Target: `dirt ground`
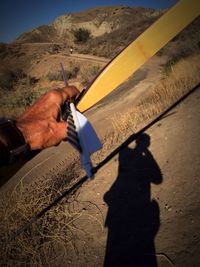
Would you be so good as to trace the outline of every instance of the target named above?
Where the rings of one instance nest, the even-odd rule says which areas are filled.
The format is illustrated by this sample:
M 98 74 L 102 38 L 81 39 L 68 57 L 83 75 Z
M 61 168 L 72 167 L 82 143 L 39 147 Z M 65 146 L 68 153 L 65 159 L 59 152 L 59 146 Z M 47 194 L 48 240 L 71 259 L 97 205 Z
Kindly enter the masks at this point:
M 199 177 L 200 169 L 200 147 L 199 138 L 200 134 L 199 111 L 200 89 L 174 110 L 129 146 L 122 151 L 112 160 L 98 172 L 94 180 L 88 182 L 75 194 L 73 211 L 79 214 L 73 224 L 74 228 L 75 242 L 67 252 L 65 258 L 59 266 L 74 266 L 78 267 L 91 266 L 121 266 L 126 267 L 130 266 L 163 267 L 173 266 L 182 267 L 200 267 L 199 253 L 200 249 L 200 221 L 200 181 Z
M 95 179 L 86 183 L 73 197 L 70 205 L 65 207 L 72 213 L 74 220 L 70 227 L 74 238 L 65 251 L 60 250 L 60 254 L 64 253 L 64 258 L 59 256 L 57 262 L 52 266 L 89 267 L 98 266 L 141 267 L 166 267 L 170 266 L 187 267 L 195 267 L 200 266 L 199 252 L 200 248 L 200 240 L 199 236 L 200 230 L 199 221 L 200 217 L 199 178 L 200 168 L 199 164 L 200 158 L 200 146 L 199 139 L 200 133 L 199 110 L 200 89 L 190 97 L 142 136 L 136 143 L 134 142 L 106 165 L 97 173 Z M 166 59 L 155 56 L 125 85 L 127 90 L 122 86 L 111 96 L 86 113 L 100 136 L 108 130 L 110 125 L 109 114 L 113 114 L 124 107 L 128 108 L 147 90 L 161 77 L 161 68 Z M 3 186 L 0 190 L 6 190 L 21 178 L 29 180 L 35 179 L 40 176 L 44 176 L 51 171 L 58 171 L 65 167 L 68 153 L 70 149 L 68 144 L 62 143 L 59 147 L 47 149 L 25 165 L 10 181 Z

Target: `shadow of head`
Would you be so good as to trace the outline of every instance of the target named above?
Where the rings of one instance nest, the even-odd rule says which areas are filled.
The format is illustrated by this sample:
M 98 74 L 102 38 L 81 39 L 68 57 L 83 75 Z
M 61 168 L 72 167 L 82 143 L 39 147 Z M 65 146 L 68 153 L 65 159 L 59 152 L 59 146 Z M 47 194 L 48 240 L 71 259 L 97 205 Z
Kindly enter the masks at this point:
M 141 148 L 148 148 L 150 145 L 150 136 L 148 134 L 144 133 L 142 133 L 136 140 L 136 145 Z
M 124 179 L 131 179 L 131 183 L 136 182 L 140 184 L 142 183 L 146 185 L 152 183 L 158 184 L 162 182 L 162 176 L 160 168 L 150 150 L 149 149 L 151 143 L 151 139 L 149 135 L 145 133 L 143 133 L 136 139 L 135 144 L 136 144 L 134 148 L 127 147 L 119 153 L 119 168 L 118 179 L 124 177 Z

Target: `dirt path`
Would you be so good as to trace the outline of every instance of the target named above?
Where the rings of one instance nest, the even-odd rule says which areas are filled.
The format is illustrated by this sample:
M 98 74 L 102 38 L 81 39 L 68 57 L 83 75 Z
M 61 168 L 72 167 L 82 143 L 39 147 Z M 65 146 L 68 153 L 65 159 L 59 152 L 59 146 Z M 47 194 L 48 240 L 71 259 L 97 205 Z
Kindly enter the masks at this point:
M 51 55 L 48 54 L 43 56 L 42 59 L 38 60 L 37 58 L 33 60 L 29 70 L 29 73 L 33 76 L 39 78 L 47 76 L 50 73 L 54 73 L 59 72 L 60 68 L 60 63 L 62 62 L 64 66 L 67 70 L 70 70 L 70 65 L 72 61 L 77 64 L 80 63 L 80 64 L 84 64 L 86 66 L 90 64 L 91 63 L 97 64 L 102 68 L 109 61 L 108 59 L 94 56 L 78 54 L 73 54 L 71 55 L 60 53 Z M 62 80 L 61 83 L 62 85 Z
M 136 267 L 140 266 L 157 267 L 168 267 L 172 266 L 183 267 L 200 267 L 199 253 L 200 249 L 200 241 L 199 237 L 200 229 L 200 178 L 200 147 L 199 138 L 200 134 L 199 111 L 200 89 L 187 99 L 165 118 L 159 122 L 144 134 L 142 138 L 125 149 L 98 172 L 96 178 L 83 186 L 74 200 L 74 211 L 79 214 L 73 224 L 73 228 L 75 239 L 74 248 L 67 251 L 65 262 L 72 266 L 80 267 L 87 266 L 102 266 L 105 260 L 104 266 Z
M 65 54 L 64 57 L 69 58 L 69 57 L 73 58 L 84 59 L 90 60 L 99 63 L 97 62 L 102 62 L 106 63 L 110 60 L 109 59 L 102 57 L 95 56 L 91 55 L 75 53 L 71 54 L 68 51 L 68 54 Z M 22 46 L 26 49 L 28 46 L 29 50 L 34 49 L 39 49 L 43 47 L 46 48 L 49 46 L 63 46 L 63 43 L 53 43 L 55 44 L 49 43 L 26 43 L 22 45 Z M 54 56 L 59 55 L 61 54 L 59 52 L 58 54 L 54 54 Z M 61 48 L 58 48 L 58 52 L 60 49 Z
M 102 57 L 95 56 L 82 54 L 81 54 L 74 53 L 70 55 L 67 57 L 75 58 L 81 60 L 81 59 L 94 62 L 95 63 L 100 63 L 98 62 L 107 63 L 109 62 L 109 59 Z

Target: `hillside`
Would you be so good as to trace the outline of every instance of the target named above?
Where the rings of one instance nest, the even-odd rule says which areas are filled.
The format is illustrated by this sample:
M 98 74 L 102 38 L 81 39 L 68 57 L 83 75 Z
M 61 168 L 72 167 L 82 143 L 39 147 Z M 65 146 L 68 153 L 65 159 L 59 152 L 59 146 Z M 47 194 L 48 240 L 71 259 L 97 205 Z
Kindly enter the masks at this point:
M 68 47 L 73 46 L 78 52 L 82 52 L 86 54 L 92 54 L 100 56 L 112 57 L 131 41 L 133 40 L 147 28 L 165 12 L 165 10 L 156 10 L 148 8 L 140 8 L 121 6 L 114 7 L 100 7 L 94 8 L 78 13 L 66 14 L 57 18 L 49 25 L 44 25 L 29 32 L 24 33 L 17 38 L 16 43 L 23 43 L 48 42 L 52 43 L 56 42 L 61 43 L 65 43 Z M 79 29 L 85 29 L 89 31 L 91 35 L 87 42 L 77 42 L 73 33 Z
M 16 42 L 20 43 L 49 42 L 64 42 L 70 45 L 74 44 L 74 36 L 73 32 L 77 29 L 81 28 L 85 28 L 91 32 L 91 39 L 122 29 L 123 29 L 126 33 L 128 29 L 134 29 L 135 34 L 137 34 L 150 24 L 164 12 L 152 9 L 142 8 L 134 8 L 122 6 L 118 6 L 116 7 L 100 7 L 94 8 L 78 13 L 66 14 L 62 16 L 58 17 L 49 25 L 44 25 L 25 33 L 24 33 L 17 38 Z
M 60 73 L 60 63 L 62 61 L 70 83 L 74 84 L 81 89 L 85 87 L 95 76 L 105 64 L 125 47 L 147 28 L 165 12 L 165 10 L 157 10 L 145 8 L 134 8 L 119 6 L 117 7 L 108 7 L 94 8 L 83 12 L 63 15 L 57 18 L 49 25 L 44 25 L 30 31 L 19 36 L 15 42 L 10 44 L 0 43 L 0 58 L 1 62 L 0 71 L 0 112 L 1 116 L 9 115 L 10 116 L 19 114 L 26 106 L 31 104 L 39 95 L 53 87 L 58 87 L 63 85 L 62 77 Z M 199 51 L 200 43 L 200 19 L 198 18 L 158 53 L 159 56 L 168 56 L 166 67 L 169 67 L 181 58 L 190 55 Z M 89 38 L 84 42 L 76 42 L 74 33 L 81 28 L 91 33 Z M 71 55 L 69 50 L 72 45 L 74 49 L 73 55 Z M 88 60 L 88 55 L 96 56 L 93 60 Z

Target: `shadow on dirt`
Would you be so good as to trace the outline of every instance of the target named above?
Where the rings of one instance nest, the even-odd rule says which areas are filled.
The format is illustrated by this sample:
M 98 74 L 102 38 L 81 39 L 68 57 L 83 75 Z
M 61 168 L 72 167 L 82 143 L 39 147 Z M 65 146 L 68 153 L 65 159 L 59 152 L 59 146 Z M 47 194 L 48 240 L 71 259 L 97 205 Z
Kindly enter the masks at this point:
M 120 266 L 121 267 L 139 267 L 141 266 L 156 267 L 157 265 L 155 253 L 154 239 L 158 231 L 160 225 L 159 212 L 159 206 L 157 202 L 151 199 L 151 183 L 158 184 L 162 182 L 162 175 L 159 167 L 148 148 L 150 145 L 150 137 L 146 134 L 142 134 L 136 141 L 136 146 L 134 149 L 126 148 L 119 153 L 119 173 L 116 180 L 108 192 L 104 195 L 104 199 L 108 206 L 109 207 L 105 225 L 108 227 L 108 234 L 106 252 L 105 256 L 104 267 Z
M 10 180 L 27 162 L 35 157 L 40 151 L 41 150 L 35 150 L 30 152 L 25 156 L 17 161 L 12 163 L 13 164 L 6 164 L 0 161 L 0 188 Z

